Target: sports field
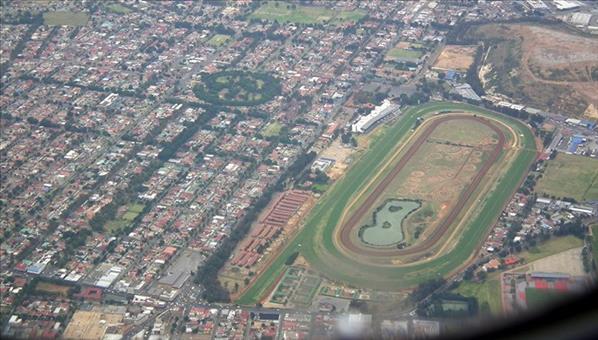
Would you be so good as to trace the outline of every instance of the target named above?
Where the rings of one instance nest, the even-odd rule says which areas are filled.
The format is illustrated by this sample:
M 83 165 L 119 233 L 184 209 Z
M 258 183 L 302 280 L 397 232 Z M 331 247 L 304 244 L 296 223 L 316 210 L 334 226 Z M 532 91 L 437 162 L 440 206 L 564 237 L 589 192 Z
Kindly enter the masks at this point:
M 554 303 L 564 299 L 569 296 L 569 294 L 557 290 L 549 289 L 526 288 L 525 292 L 526 296 L 526 302 L 529 309 L 537 309 Z
M 536 191 L 542 194 L 562 198 L 567 197 L 572 198 L 578 201 L 594 200 L 598 200 L 598 159 L 595 159 L 583 156 L 558 153 L 554 159 L 548 161 L 547 167 L 542 178 L 537 182 Z
M 240 304 L 252 304 L 259 301 L 284 268 L 284 261 L 293 251 L 300 251 L 313 268 L 329 278 L 356 286 L 389 290 L 398 290 L 411 287 L 427 279 L 448 275 L 465 264 L 475 252 L 482 239 L 516 188 L 536 155 L 535 143 L 531 131 L 524 125 L 512 119 L 470 105 L 444 102 L 427 104 L 407 110 L 398 121 L 373 138 L 369 148 L 342 178 L 337 181 L 324 195 L 311 213 L 303 230 L 239 300 Z M 469 115 L 473 113 L 500 126 L 501 131 L 509 134 L 505 148 L 500 155 L 500 160 L 509 165 L 508 169 L 490 169 L 494 179 L 473 191 L 474 196 L 482 192 L 487 194 L 475 201 L 477 208 L 459 214 L 459 219 L 468 222 L 454 230 L 459 230 L 458 235 L 450 235 L 452 245 L 441 251 L 443 257 L 432 257 L 409 265 L 397 263 L 389 264 L 364 263 L 340 250 L 335 236 L 339 222 L 346 218 L 348 206 L 365 198 L 383 178 L 391 172 L 401 153 L 401 146 L 407 145 L 410 138 L 425 131 L 426 122 L 414 132 L 412 129 L 418 117 L 426 117 L 429 121 L 434 121 L 434 112 L 447 110 L 459 111 Z
M 357 21 L 365 16 L 365 12 L 360 10 L 346 11 L 336 11 L 325 7 L 305 6 L 276 1 L 271 1 L 264 4 L 250 15 L 250 18 L 276 21 L 280 23 L 290 22 L 300 24 L 322 24 L 328 22 L 338 25 Z
M 421 51 L 408 49 L 396 48 L 391 48 L 387 53 L 385 57 L 386 60 L 390 60 L 411 59 L 419 59 L 422 55 L 423 53 Z

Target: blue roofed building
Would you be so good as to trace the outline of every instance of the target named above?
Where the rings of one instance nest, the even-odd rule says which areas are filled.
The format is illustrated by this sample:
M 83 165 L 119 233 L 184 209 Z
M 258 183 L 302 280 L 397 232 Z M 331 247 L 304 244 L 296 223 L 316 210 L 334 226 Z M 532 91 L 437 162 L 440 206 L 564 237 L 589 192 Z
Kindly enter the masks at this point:
M 596 126 L 596 122 L 591 121 L 587 120 L 581 120 L 580 124 L 591 130 L 593 130 Z
M 451 80 L 451 81 L 456 79 L 457 73 L 455 70 L 447 70 L 444 77 L 445 80 Z
M 570 153 L 575 153 L 578 147 L 585 142 L 585 138 L 583 136 L 579 136 L 578 135 L 571 137 L 571 138 L 568 149 L 567 151 Z

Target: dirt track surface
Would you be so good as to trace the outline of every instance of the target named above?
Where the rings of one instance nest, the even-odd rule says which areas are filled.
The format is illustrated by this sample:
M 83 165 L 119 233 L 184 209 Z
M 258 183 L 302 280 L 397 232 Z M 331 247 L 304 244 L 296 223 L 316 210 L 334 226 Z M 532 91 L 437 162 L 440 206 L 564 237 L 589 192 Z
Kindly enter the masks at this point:
M 375 188 L 368 196 L 363 204 L 359 206 L 346 223 L 341 226 L 340 235 L 340 242 L 342 246 L 354 254 L 372 256 L 387 256 L 409 255 L 421 252 L 435 245 L 446 232 L 462 210 L 488 171 L 497 160 L 505 144 L 506 138 L 503 131 L 486 119 L 479 117 L 464 115 L 455 115 L 440 118 L 433 121 L 413 143 L 392 170 Z M 354 244 L 351 238 L 351 234 L 357 227 L 358 223 L 364 215 L 369 213 L 377 198 L 383 193 L 385 189 L 397 176 L 404 167 L 416 153 L 435 129 L 444 122 L 457 119 L 470 119 L 486 125 L 498 135 L 498 142 L 489 155 L 488 159 L 482 166 L 471 182 L 461 194 L 454 207 L 425 240 L 413 246 L 404 249 L 390 248 L 382 248 L 378 249 L 368 248 Z

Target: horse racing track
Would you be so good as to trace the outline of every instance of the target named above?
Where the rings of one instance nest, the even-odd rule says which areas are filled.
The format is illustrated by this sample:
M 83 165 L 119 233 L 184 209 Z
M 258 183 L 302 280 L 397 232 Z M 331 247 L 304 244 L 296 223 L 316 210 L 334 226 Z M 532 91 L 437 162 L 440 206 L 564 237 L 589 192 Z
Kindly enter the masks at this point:
M 347 221 L 341 225 L 339 243 L 347 250 L 357 255 L 388 258 L 389 256 L 415 254 L 429 251 L 447 232 L 468 201 L 490 169 L 497 161 L 505 145 L 506 137 L 502 130 L 490 120 L 469 115 L 442 115 L 425 126 L 423 131 L 411 142 L 407 150 L 393 166 L 388 174 L 383 177 Z M 353 235 L 360 221 L 371 212 L 375 204 L 384 193 L 402 198 L 416 198 L 440 208 L 432 215 L 443 218 L 436 224 L 433 218 L 427 223 L 422 224 L 426 228 L 435 226 L 433 230 L 419 242 L 415 241 L 412 246 L 398 247 L 363 247 Z M 400 174 L 405 171 L 410 171 L 409 176 L 404 176 L 402 181 L 396 183 Z M 467 131 L 476 131 L 475 140 L 468 136 Z M 405 190 L 409 186 L 416 186 L 415 190 Z M 411 220 L 416 219 L 417 214 L 411 214 Z M 444 195 L 436 195 L 442 188 Z M 480 156 L 486 156 L 483 162 Z M 416 165 L 409 167 L 416 160 Z M 449 210 L 446 214 L 442 210 Z
M 412 287 L 428 279 L 449 276 L 468 264 L 477 252 L 485 236 L 524 177 L 537 154 L 535 140 L 529 128 L 521 122 L 481 108 L 464 104 L 442 102 L 428 104 L 406 110 L 398 121 L 387 127 L 372 141 L 368 150 L 353 165 L 323 196 L 307 218 L 304 228 L 266 272 L 256 282 L 241 299 L 241 304 L 257 301 L 284 268 L 284 260 L 297 251 L 306 259 L 310 267 L 330 279 L 358 287 L 388 290 L 398 290 Z

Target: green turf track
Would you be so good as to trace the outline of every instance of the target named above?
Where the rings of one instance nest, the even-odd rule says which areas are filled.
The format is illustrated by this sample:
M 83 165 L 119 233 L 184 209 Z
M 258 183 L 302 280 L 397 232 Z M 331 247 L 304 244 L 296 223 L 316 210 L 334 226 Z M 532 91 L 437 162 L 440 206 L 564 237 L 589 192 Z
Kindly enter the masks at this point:
M 298 249 L 314 269 L 318 270 L 330 279 L 341 281 L 352 285 L 377 289 L 394 290 L 412 287 L 425 280 L 446 275 L 465 262 L 480 244 L 482 238 L 500 213 L 504 204 L 516 189 L 520 180 L 526 173 L 536 154 L 534 137 L 530 130 L 521 122 L 471 105 L 457 103 L 437 102 L 423 105 L 406 110 L 400 119 L 373 141 L 368 150 L 337 183 L 333 185 L 319 201 L 310 214 L 304 227 L 298 235 L 251 287 L 236 303 L 243 304 L 255 304 L 275 280 L 285 267 L 285 260 Z M 388 268 L 364 265 L 344 256 L 334 247 L 332 237 L 338 221 L 349 200 L 366 182 L 376 168 L 382 164 L 399 142 L 409 135 L 417 117 L 440 110 L 461 110 L 491 116 L 507 124 L 522 136 L 523 146 L 508 172 L 501 178 L 500 183 L 485 199 L 481 207 L 481 211 L 466 228 L 456 247 L 444 256 L 422 264 L 392 268 Z M 333 256 L 343 259 L 343 266 L 336 263 L 332 265 L 323 258 L 319 258 L 315 251 L 315 247 L 325 247 L 327 252 Z M 315 240 L 318 234 L 323 235 L 323 242 Z M 355 275 L 355 268 L 359 268 L 360 273 Z

